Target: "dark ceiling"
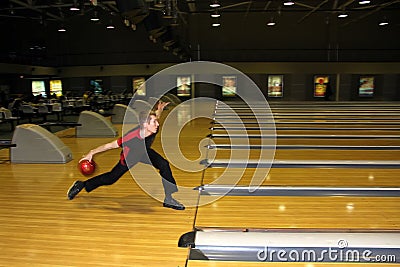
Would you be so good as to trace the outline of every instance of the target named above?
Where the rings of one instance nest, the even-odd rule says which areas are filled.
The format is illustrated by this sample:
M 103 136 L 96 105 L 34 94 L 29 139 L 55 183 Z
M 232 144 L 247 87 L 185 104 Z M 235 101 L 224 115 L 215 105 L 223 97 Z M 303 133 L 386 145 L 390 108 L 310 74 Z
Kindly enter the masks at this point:
M 167 12 L 176 10 L 181 19 L 185 19 L 185 16 L 202 13 L 210 13 L 214 8 L 224 13 L 238 13 L 242 17 L 254 12 L 261 13 L 274 12 L 278 13 L 304 12 L 304 16 L 298 21 L 299 23 L 316 12 L 332 13 L 336 14 L 345 11 L 353 15 L 350 21 L 364 19 L 375 13 L 393 9 L 400 10 L 400 1 L 396 0 L 372 0 L 366 4 L 360 4 L 359 1 L 347 0 L 326 0 L 322 1 L 310 0 L 294 1 L 293 5 L 284 6 L 284 0 L 262 1 L 258 0 L 246 1 L 219 0 L 221 7 L 210 8 L 210 0 L 135 0 L 125 0 L 121 1 L 103 0 L 92 1 L 84 0 L 2 0 L 0 3 L 0 15 L 3 20 L 10 20 L 27 19 L 41 21 L 64 21 L 69 19 L 74 16 L 84 15 L 92 12 L 96 10 L 102 12 L 119 13 L 121 8 L 125 8 L 140 9 L 149 11 L 153 10 Z M 77 7 L 81 9 L 80 11 L 71 11 L 70 7 Z M 161 6 L 159 2 L 163 3 Z
M 320 1 L 310 0 L 294 1 L 294 5 L 286 6 L 283 1 L 242 1 L 220 0 L 221 7 L 211 9 L 209 0 L 157 0 L 153 1 L 131 0 L 108 1 L 102 0 L 3 0 L 0 3 L 0 21 L 2 40 L 0 47 L 2 62 L 47 65 L 51 66 L 68 65 L 123 64 L 196 60 L 233 61 L 393 61 L 400 61 L 400 0 L 373 0 L 365 5 L 353 0 L 326 0 Z M 214 12 L 220 13 L 222 17 L 216 18 L 209 17 Z M 68 31 L 62 34 L 56 30 L 63 26 Z M 91 22 L 90 18 L 95 16 L 99 17 L 100 22 Z M 348 13 L 348 18 L 337 18 L 341 13 Z M 383 20 L 390 24 L 383 26 L 377 25 Z M 220 27 L 211 27 L 213 22 L 221 23 Z M 105 26 L 115 25 L 112 33 Z M 271 21 L 277 22 L 275 26 L 266 26 Z M 76 6 L 79 10 L 69 10 Z

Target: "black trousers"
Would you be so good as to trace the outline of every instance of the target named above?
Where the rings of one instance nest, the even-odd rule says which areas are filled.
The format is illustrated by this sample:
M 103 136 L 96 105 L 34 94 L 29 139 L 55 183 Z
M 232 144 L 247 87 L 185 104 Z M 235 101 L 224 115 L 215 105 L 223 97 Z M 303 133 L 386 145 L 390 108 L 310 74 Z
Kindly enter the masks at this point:
M 162 177 L 162 182 L 164 189 L 165 195 L 169 196 L 173 193 L 178 191 L 174 177 L 173 177 L 169 162 L 153 149 L 148 149 L 146 154 L 139 162 L 153 165 L 159 172 Z M 128 165 L 123 165 L 119 160 L 118 162 L 111 171 L 98 175 L 89 179 L 85 183 L 85 191 L 90 192 L 97 188 L 101 186 L 113 184 L 119 180 L 129 169 Z

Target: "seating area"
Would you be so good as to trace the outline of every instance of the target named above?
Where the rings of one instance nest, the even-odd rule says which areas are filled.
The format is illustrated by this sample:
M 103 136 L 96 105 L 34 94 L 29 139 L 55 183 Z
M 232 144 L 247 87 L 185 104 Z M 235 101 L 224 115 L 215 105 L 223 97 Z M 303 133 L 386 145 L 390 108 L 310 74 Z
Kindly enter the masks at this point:
M 17 125 L 27 123 L 31 123 L 41 125 L 51 125 L 51 131 L 59 131 L 63 127 L 69 127 L 77 123 L 79 114 L 83 111 L 92 111 L 100 113 L 103 115 L 112 114 L 112 110 L 115 104 L 128 104 L 130 99 L 126 96 L 120 95 L 112 95 L 110 96 L 96 96 L 96 98 L 90 99 L 84 99 L 84 97 L 74 97 L 63 100 L 55 99 L 43 99 L 36 103 L 26 102 L 18 98 L 9 103 L 7 108 L 0 108 L 0 138 L 9 138 Z

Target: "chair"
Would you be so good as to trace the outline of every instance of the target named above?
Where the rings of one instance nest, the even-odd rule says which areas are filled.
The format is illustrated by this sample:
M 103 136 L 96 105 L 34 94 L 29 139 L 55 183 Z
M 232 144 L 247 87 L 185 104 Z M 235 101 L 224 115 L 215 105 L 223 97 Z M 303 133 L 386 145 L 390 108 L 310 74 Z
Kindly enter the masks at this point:
M 52 112 L 56 114 L 57 116 L 57 121 L 59 121 L 63 119 L 62 114 L 63 110 L 62 108 L 62 104 L 60 103 L 53 103 L 52 106 Z
M 73 106 L 74 105 L 69 102 L 65 100 L 64 99 L 61 103 L 62 113 L 63 115 L 67 115 L 67 111 L 71 111 L 69 112 L 72 113 Z
M 77 114 L 78 114 L 84 110 L 85 109 L 84 104 L 84 103 L 83 99 L 77 99 L 74 103 L 73 108 L 73 112 Z
M 22 105 L 20 109 L 22 112 L 24 118 L 28 118 L 29 122 L 32 123 L 32 119 L 36 114 L 36 113 L 33 107 L 29 105 Z
M 39 105 L 38 108 L 38 114 L 42 116 L 43 118 L 43 122 L 46 122 L 47 120 L 47 115 L 51 115 L 52 113 L 52 111 L 51 113 L 46 105 Z
M 14 121 L 16 121 L 18 125 L 19 123 L 19 119 L 21 118 L 17 116 L 13 116 L 11 111 L 8 109 L 2 109 L 1 111 L 3 114 L 5 122 L 6 121 L 10 123 L 11 125 L 11 130 L 13 131 L 15 127 L 14 125 Z

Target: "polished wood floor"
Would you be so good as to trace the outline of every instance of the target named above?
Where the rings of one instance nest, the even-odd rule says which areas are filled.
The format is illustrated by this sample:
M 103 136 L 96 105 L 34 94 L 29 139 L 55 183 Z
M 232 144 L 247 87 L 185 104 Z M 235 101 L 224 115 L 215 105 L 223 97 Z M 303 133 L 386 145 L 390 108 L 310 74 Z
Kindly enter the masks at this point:
M 67 200 L 66 191 L 76 179 L 86 179 L 78 172 L 77 163 L 80 157 L 92 148 L 109 141 L 114 138 L 75 138 L 73 128 L 57 134 L 64 143 L 72 149 L 74 160 L 65 164 L 13 164 L 8 161 L 8 149 L 0 150 L 0 178 L 2 183 L 0 189 L 0 266 L 187 266 L 192 267 L 215 266 L 277 266 L 269 263 L 187 261 L 188 249 L 178 247 L 179 236 L 197 227 L 246 228 L 289 228 L 400 229 L 400 202 L 398 198 L 380 197 L 242 197 L 228 196 L 214 199 L 204 196 L 199 198 L 194 187 L 215 181 L 225 170 L 218 167 L 190 172 L 181 168 L 177 159 L 177 167 L 171 164 L 174 175 L 181 189 L 175 196 L 187 205 L 185 212 L 163 208 L 161 184 L 158 179 L 149 179 L 148 186 L 139 178 L 149 176 L 150 166 L 139 166 L 132 171 L 133 175 L 127 173 L 114 185 L 100 188 L 90 193 L 82 192 L 72 201 Z M 264 185 L 358 186 L 381 186 L 400 187 L 400 169 L 333 169 L 273 169 L 265 175 Z M 399 151 L 352 151 L 286 150 L 276 152 L 276 159 L 346 159 L 399 160 Z M 198 118 L 186 124 L 181 131 L 179 140 L 181 152 L 196 167 L 206 152 L 204 146 L 206 135 L 210 133 L 210 119 Z M 119 150 L 104 152 L 95 158 L 98 165 L 97 173 L 109 170 L 118 160 Z M 287 140 L 282 143 L 324 143 L 376 145 L 377 140 L 347 141 Z M 254 170 L 249 169 L 241 173 L 233 169 L 229 175 L 238 179 L 238 184 L 248 185 Z M 280 263 L 279 266 L 349 266 L 345 264 L 311 264 L 307 263 L 287 264 Z M 153 147 L 164 155 L 163 145 L 159 135 Z M 229 151 L 218 151 L 216 157 L 229 157 Z M 385 142 L 391 145 L 400 145 L 399 139 Z M 150 192 L 155 198 L 143 191 L 141 187 Z M 350 266 L 365 266 L 353 262 Z M 376 266 L 390 266 L 390 264 L 380 264 Z M 201 205 L 196 207 L 198 199 Z

